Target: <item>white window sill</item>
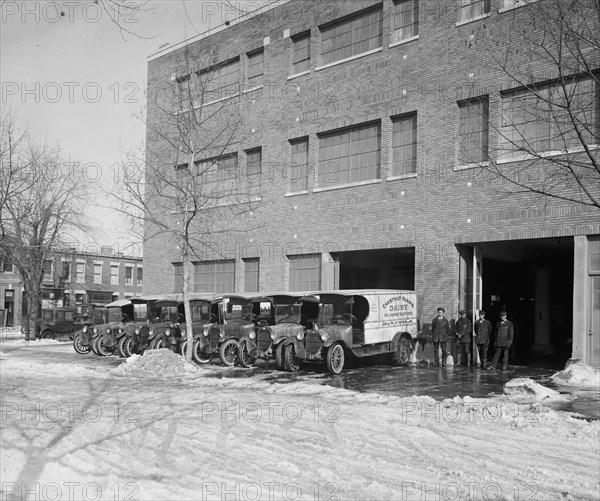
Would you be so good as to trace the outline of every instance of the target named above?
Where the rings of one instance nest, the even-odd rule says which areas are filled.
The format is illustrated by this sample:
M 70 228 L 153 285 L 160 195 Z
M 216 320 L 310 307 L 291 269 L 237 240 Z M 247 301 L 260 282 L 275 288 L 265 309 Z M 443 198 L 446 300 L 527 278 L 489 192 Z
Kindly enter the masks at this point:
M 319 71 L 327 68 L 341 64 L 354 60 L 365 57 L 372 54 L 380 52 L 383 50 L 383 47 L 380 47 L 343 59 L 323 65 L 315 67 L 315 71 Z
M 404 174 L 392 176 L 388 176 L 385 181 L 391 181 L 404 179 L 417 178 L 417 173 L 406 173 L 408 174 Z
M 495 162 L 498 164 L 504 164 L 523 161 L 557 156 L 569 154 L 580 153 L 586 152 L 583 147 L 577 147 L 566 150 L 551 150 L 540 153 L 536 155 L 526 154 L 515 156 L 509 158 L 499 159 Z M 600 149 L 600 145 L 588 145 L 589 150 L 596 150 Z
M 310 74 L 310 70 L 308 70 L 295 74 L 289 75 L 287 78 L 287 80 L 291 80 L 299 77 L 305 75 Z
M 289 192 L 285 193 L 284 197 L 289 197 L 301 195 L 310 193 L 309 192 L 309 190 L 304 190 L 300 191 L 294 192 Z
M 264 88 L 264 83 L 256 86 L 252 87 L 228 96 L 204 103 L 200 106 L 194 106 L 193 109 L 196 110 L 202 107 L 208 106 L 244 95 Z M 187 108 L 183 110 L 175 112 L 175 115 L 179 115 L 191 111 Z
M 453 171 L 459 171 L 471 169 L 479 167 L 485 167 L 489 166 L 490 162 L 488 161 L 484 161 L 486 162 L 482 162 L 465 164 L 458 166 L 454 167 Z
M 487 13 L 480 15 L 473 18 L 457 22 L 455 25 L 456 27 L 460 26 L 486 18 L 490 16 L 490 13 Z
M 535 3 L 540 0 L 527 0 L 527 2 L 526 3 L 522 3 L 508 7 L 503 7 L 498 9 L 498 13 L 501 13 L 510 11 L 530 4 Z
M 390 48 L 404 44 L 415 40 L 419 39 L 419 35 L 416 35 L 405 39 L 390 43 L 388 46 Z
M 341 184 L 333 186 L 314 188 L 312 193 L 342 189 L 367 185 L 381 183 L 381 179 L 374 179 L 372 180 L 362 181 L 353 183 Z

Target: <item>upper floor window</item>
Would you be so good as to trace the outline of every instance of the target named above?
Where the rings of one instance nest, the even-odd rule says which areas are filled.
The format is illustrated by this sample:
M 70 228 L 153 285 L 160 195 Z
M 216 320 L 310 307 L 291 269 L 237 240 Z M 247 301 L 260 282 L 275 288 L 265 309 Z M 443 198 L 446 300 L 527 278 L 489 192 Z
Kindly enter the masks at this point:
M 201 99 L 203 103 L 206 103 L 233 96 L 239 93 L 240 89 L 240 62 L 238 57 L 237 59 L 198 72 L 197 77 L 199 81 L 196 92 L 199 96 L 192 96 L 195 101 Z
M 308 190 L 308 158 L 309 138 L 302 138 L 296 140 L 290 141 L 291 149 L 291 167 L 287 174 L 290 181 L 290 192 L 298 192 Z
M 93 279 L 94 283 L 101 284 L 102 282 L 102 267 L 103 267 L 102 263 L 94 263 L 93 268 Z
M 356 14 L 325 27 L 321 29 L 321 64 L 327 64 L 357 55 L 382 46 L 383 18 L 381 4 L 377 8 Z
M 459 21 L 467 21 L 484 15 L 490 13 L 490 0 L 461 0 L 460 13 L 460 17 Z
M 458 102 L 459 112 L 459 150 L 458 159 L 459 165 L 463 165 L 488 161 L 488 132 L 489 104 L 487 95 L 471 99 Z
M 308 32 L 302 33 L 292 37 L 293 46 L 293 50 L 292 73 L 295 74 L 301 73 L 310 69 L 311 45 L 311 34 L 309 30 Z
M 13 265 L 11 261 L 7 259 L 0 259 L 0 273 L 9 273 L 13 271 Z
M 84 262 L 77 262 L 76 265 L 76 281 L 80 283 L 84 282 L 85 280 L 85 267 L 86 263 Z
M 117 265 L 111 265 L 111 271 L 110 284 L 113 285 L 118 285 L 119 281 L 119 266 Z
M 137 284 L 138 286 L 142 286 L 143 282 L 143 268 L 138 266 L 137 269 Z
M 194 292 L 233 292 L 235 289 L 235 260 L 221 260 L 219 261 L 200 262 L 194 264 Z
M 248 76 L 247 74 L 248 87 L 253 87 L 258 86 L 263 84 L 263 76 L 264 54 L 264 50 L 262 48 L 258 50 L 248 54 Z
M 196 162 L 194 175 L 197 177 L 197 185 L 207 199 L 217 199 L 231 195 L 239 192 L 238 173 L 238 153 L 235 153 Z
M 125 269 L 125 285 L 133 285 L 133 267 L 131 266 L 126 266 Z
M 588 78 L 573 78 L 560 82 L 554 82 L 532 86 L 530 88 L 502 93 L 501 158 L 505 159 L 551 151 L 566 151 L 572 148 L 581 147 L 585 144 L 598 144 L 600 140 L 600 86 L 597 81 Z
M 44 259 L 43 262 L 42 266 L 43 270 L 43 280 L 46 281 L 52 281 L 53 279 L 53 264 L 52 260 L 48 259 Z
M 392 137 L 393 151 L 392 170 L 391 175 L 393 176 L 416 173 L 417 161 L 417 117 L 416 113 L 400 116 L 393 119 L 393 133 Z
M 381 145 L 380 122 L 368 124 L 321 135 L 319 139 L 319 164 L 318 183 L 319 187 L 331 186 L 376 179 L 380 179 L 380 153 Z
M 251 182 L 255 182 L 260 179 L 262 171 L 262 147 L 251 149 L 246 151 L 247 158 L 246 175 L 247 179 Z
M 502 5 L 502 9 L 505 10 L 523 6 L 527 4 L 532 3 L 539 1 L 540 0 L 503 0 Z
M 419 0 L 396 0 L 394 3 L 394 30 L 392 36 L 392 42 L 398 42 L 418 35 L 419 13 Z

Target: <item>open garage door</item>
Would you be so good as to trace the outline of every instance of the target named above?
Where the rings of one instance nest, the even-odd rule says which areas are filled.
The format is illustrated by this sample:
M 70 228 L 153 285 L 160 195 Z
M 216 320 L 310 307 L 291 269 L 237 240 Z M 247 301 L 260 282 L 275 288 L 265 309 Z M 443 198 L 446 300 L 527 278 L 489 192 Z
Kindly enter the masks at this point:
M 574 255 L 572 238 L 527 240 L 488 242 L 467 246 L 458 246 L 461 257 L 461 303 L 474 312 L 480 307 L 487 311 L 487 317 L 494 325 L 499 319 L 499 311 L 508 310 L 508 317 L 515 326 L 515 340 L 511 354 L 511 361 L 520 364 L 542 364 L 561 368 L 572 353 L 573 286 L 573 263 Z
M 415 264 L 415 252 L 414 248 L 380 249 L 332 253 L 332 257 L 339 263 L 339 289 L 403 289 L 414 290 Z

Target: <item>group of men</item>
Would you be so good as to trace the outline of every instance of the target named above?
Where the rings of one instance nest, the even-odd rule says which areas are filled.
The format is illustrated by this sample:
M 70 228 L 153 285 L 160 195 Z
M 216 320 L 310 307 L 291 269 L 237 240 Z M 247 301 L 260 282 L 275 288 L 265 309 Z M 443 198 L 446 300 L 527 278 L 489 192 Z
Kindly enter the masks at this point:
M 514 328 L 512 322 L 507 319 L 507 312 L 503 310 L 500 314 L 500 321 L 495 325 L 494 340 L 495 351 L 491 365 L 487 366 L 487 356 L 489 345 L 492 339 L 492 323 L 485 318 L 486 314 L 485 310 L 479 310 L 479 318 L 472 329 L 471 321 L 467 317 L 467 311 L 462 309 L 459 313 L 460 317 L 457 321 L 455 327 L 457 344 L 459 344 L 459 354 L 462 364 L 470 367 L 472 358 L 471 351 L 473 341 L 479 356 L 481 368 L 494 369 L 502 354 L 502 369 L 506 370 L 508 366 L 509 351 L 514 339 Z M 440 347 L 442 352 L 441 366 L 446 366 L 447 354 L 447 343 L 453 334 L 450 323 L 444 315 L 445 309 L 441 307 L 437 309 L 438 315 L 432 320 L 431 327 L 435 360 L 434 365 L 440 365 L 439 351 Z

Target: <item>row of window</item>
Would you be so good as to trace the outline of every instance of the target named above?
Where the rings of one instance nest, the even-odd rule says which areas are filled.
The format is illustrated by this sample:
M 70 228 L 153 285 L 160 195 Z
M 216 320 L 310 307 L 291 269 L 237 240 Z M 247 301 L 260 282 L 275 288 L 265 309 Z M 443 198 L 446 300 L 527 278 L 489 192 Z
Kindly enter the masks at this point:
M 235 260 L 219 260 L 194 263 L 193 280 L 193 292 L 222 293 L 235 291 Z M 321 254 L 302 255 L 288 256 L 290 277 L 289 282 L 289 291 L 296 291 L 319 290 L 321 285 Z M 242 260 L 244 264 L 244 292 L 259 292 L 259 286 L 260 258 L 248 258 Z M 174 293 L 180 293 L 183 288 L 183 263 L 173 263 L 174 277 Z
M 581 138 L 589 145 L 598 144 L 600 121 L 600 86 L 594 78 L 573 78 L 567 82 L 539 84 L 534 88 L 503 92 L 501 96 L 501 116 L 499 120 L 494 119 L 498 140 L 497 151 L 490 152 L 489 142 L 490 112 L 488 95 L 458 102 L 458 166 L 465 166 L 487 162 L 491 156 L 497 161 L 509 161 L 544 152 L 563 152 L 581 145 Z M 318 134 L 318 167 L 315 181 L 317 189 L 338 186 L 381 179 L 381 144 L 382 126 L 387 127 L 386 123 L 380 120 L 342 129 Z M 197 163 L 195 174 L 203 177 L 203 189 L 233 194 L 249 184 L 259 185 L 262 172 L 262 148 L 246 149 L 245 185 L 239 184 L 238 154 L 234 153 Z M 417 112 L 391 117 L 391 143 L 390 177 L 417 174 Z M 307 191 L 310 171 L 309 154 L 311 145 L 308 136 L 290 140 L 290 169 L 283 174 L 289 181 L 289 191 L 293 193 Z
M 80 261 L 76 261 L 75 276 L 75 280 L 72 280 L 71 273 L 71 261 L 61 261 L 61 268 L 57 277 L 67 282 L 73 281 L 79 283 L 84 283 L 86 280 L 86 262 Z M 103 271 L 104 263 L 93 262 L 93 283 L 98 284 L 103 284 Z M 43 265 L 44 281 L 50 282 L 54 282 L 53 271 L 53 260 L 44 260 Z M 120 285 L 120 264 L 110 264 L 110 285 Z M 134 285 L 134 265 L 125 265 L 124 285 Z M 135 285 L 141 286 L 143 281 L 143 267 L 138 265 L 135 274 Z
M 383 47 L 383 3 L 373 7 L 319 27 L 321 43 L 319 64 L 323 66 L 364 54 Z M 264 47 L 245 53 L 245 58 L 239 57 L 179 78 L 179 86 L 191 85 L 196 90 L 201 88 L 201 92 L 196 92 L 195 106 L 228 98 L 239 94 L 243 63 L 245 62 L 246 88 L 250 89 L 263 84 L 264 70 Z M 419 33 L 419 0 L 394 0 L 393 7 L 391 43 L 398 43 L 416 38 Z M 291 36 L 293 46 L 290 71 L 290 75 L 297 75 L 309 71 L 311 67 L 311 31 L 309 30 Z M 459 22 L 480 18 L 490 13 L 490 0 L 461 0 Z M 538 0 L 503 0 L 503 11 Z M 197 99 L 202 99 L 204 103 L 199 103 Z

